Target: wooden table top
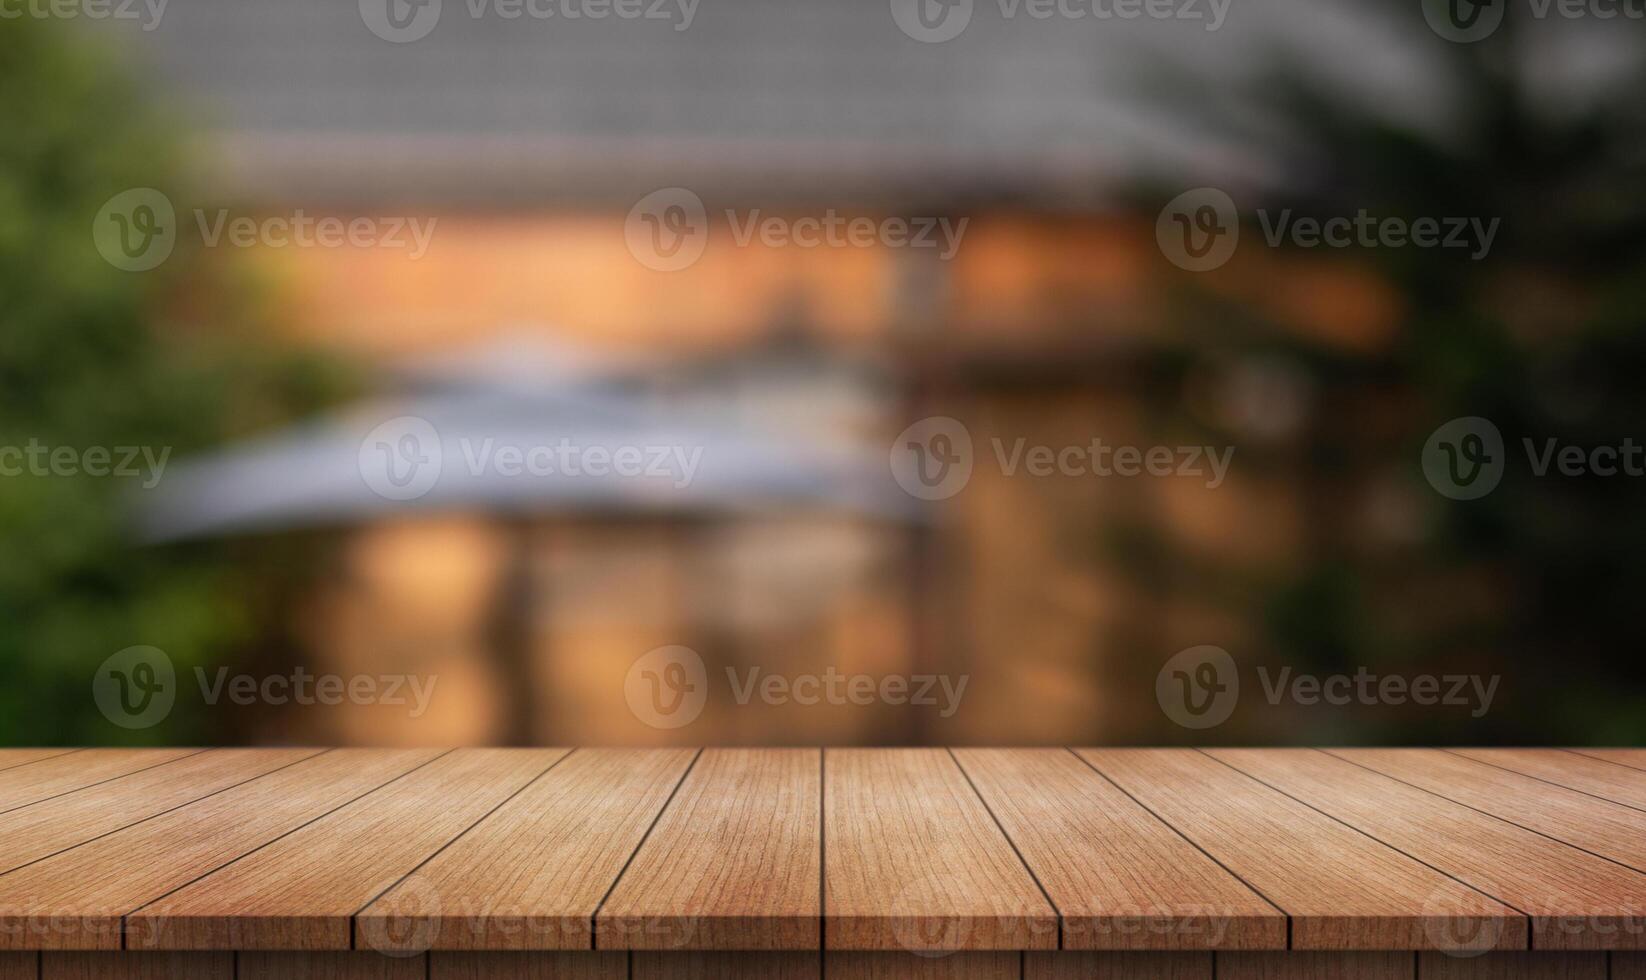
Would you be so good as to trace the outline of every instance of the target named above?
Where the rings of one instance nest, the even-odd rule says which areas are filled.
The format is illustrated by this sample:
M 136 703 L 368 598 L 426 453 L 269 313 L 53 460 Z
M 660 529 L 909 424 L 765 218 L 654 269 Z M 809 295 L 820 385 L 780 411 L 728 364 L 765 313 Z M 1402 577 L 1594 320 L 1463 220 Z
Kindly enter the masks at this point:
M 788 950 L 1446 950 L 1466 946 L 1505 950 L 1646 950 L 1646 750 L 1142 749 L 368 749 L 256 748 L 199 750 L 0 750 L 0 950 Z

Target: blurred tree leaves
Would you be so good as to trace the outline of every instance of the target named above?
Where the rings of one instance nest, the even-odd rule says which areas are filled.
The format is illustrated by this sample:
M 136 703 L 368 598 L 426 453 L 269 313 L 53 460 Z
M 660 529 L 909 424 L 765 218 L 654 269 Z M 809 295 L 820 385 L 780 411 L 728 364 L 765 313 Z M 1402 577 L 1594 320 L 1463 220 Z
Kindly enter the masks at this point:
M 1491 713 L 1476 722 L 1453 710 L 1321 709 L 1332 714 L 1244 712 L 1214 737 L 1250 741 L 1639 743 L 1646 738 L 1646 634 L 1638 599 L 1646 590 L 1646 484 L 1638 477 L 1536 475 L 1523 441 L 1591 447 L 1646 443 L 1646 107 L 1646 38 L 1634 32 L 1632 65 L 1580 100 L 1550 92 L 1551 32 L 1591 27 L 1522 19 L 1513 7 L 1499 32 L 1478 44 L 1453 44 L 1428 31 L 1417 3 L 1400 0 L 1358 8 L 1428 68 L 1438 126 L 1402 117 L 1397 99 L 1351 92 L 1294 49 L 1279 46 L 1242 85 L 1179 66 L 1166 73 L 1163 107 L 1268 164 L 1275 179 L 1242 195 L 1242 250 L 1265 248 L 1255 210 L 1324 218 L 1357 215 L 1501 218 L 1501 229 L 1487 258 L 1476 262 L 1457 251 L 1414 248 L 1278 249 L 1269 273 L 1290 261 L 1299 275 L 1326 263 L 1354 263 L 1398 296 L 1395 331 L 1384 344 L 1346 348 L 1270 320 L 1250 299 L 1185 276 L 1176 319 L 1188 327 L 1153 359 L 1182 388 L 1196 371 L 1220 373 L 1257 359 L 1283 361 L 1313 395 L 1306 423 L 1283 445 L 1249 449 L 1241 431 L 1218 433 L 1241 447 L 1238 462 L 1303 485 L 1308 511 L 1305 552 L 1294 568 L 1225 568 L 1224 574 L 1260 583 L 1268 598 L 1230 611 L 1245 618 L 1251 647 L 1234 651 L 1244 662 L 1319 672 L 1500 674 L 1504 680 Z M 1503 484 L 1479 501 L 1447 501 L 1425 484 L 1418 457 L 1428 435 L 1449 419 L 1474 415 L 1490 418 L 1502 432 L 1508 457 Z M 1139 211 L 1151 212 L 1183 188 L 1159 186 L 1138 194 Z M 1182 582 L 1153 586 L 1182 595 Z M 1305 723 L 1276 728 L 1267 717 Z
M 256 343 L 257 289 L 187 248 L 182 234 L 176 252 L 156 270 L 138 273 L 116 270 L 93 246 L 92 219 L 114 194 L 133 188 L 156 187 L 186 211 L 179 128 L 154 109 L 107 49 L 72 27 L 40 18 L 20 18 L 0 28 L 0 268 L 0 447 L 143 447 L 171 458 L 301 413 L 338 396 L 347 374 L 328 362 L 270 350 Z M 256 562 L 228 562 L 219 546 L 148 548 L 132 540 L 127 512 L 144 479 L 38 474 L 28 466 L 0 482 L 0 744 L 185 742 L 206 737 L 198 698 L 179 697 L 172 717 L 156 728 L 130 732 L 105 721 L 92 699 L 92 672 L 110 655 L 131 645 L 155 645 L 172 657 L 185 690 L 193 682 L 191 669 L 248 643 L 260 627 L 253 603 L 271 569 Z

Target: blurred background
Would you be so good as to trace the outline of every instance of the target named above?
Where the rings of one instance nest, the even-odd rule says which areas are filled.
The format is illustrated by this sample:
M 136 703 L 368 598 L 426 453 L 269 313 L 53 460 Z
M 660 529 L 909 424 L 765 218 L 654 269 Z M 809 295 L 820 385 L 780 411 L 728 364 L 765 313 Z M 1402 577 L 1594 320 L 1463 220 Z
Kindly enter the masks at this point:
M 1639 473 L 1536 467 L 1525 448 L 1646 446 L 1646 25 L 1627 2 L 1561 14 L 1531 3 L 1181 1 L 1125 17 L 1111 4 L 739 1 L 515 4 L 485 0 L 126 0 L 8 7 L 0 35 L 0 445 L 0 702 L 0 744 L 241 743 L 477 744 L 1640 743 L 1646 736 L 1646 497 Z M 395 703 L 210 702 L 197 678 L 293 676 L 434 680 L 421 714 Z M 1496 222 L 1489 249 L 1270 241 L 1275 219 L 1373 217 Z M 1488 706 L 1266 696 L 1275 677 L 1357 675 L 1493 684 Z M 963 678 L 963 695 L 937 704 L 738 696 L 745 677 Z M 1475 499 L 1455 499 L 1424 469 L 1425 445 L 1450 420 L 1475 416 L 1501 433 L 1501 480 Z M 156 647 L 175 670 L 175 705 L 141 726 L 119 724 L 92 695 L 111 656 Z M 1241 697 L 1220 725 L 1189 728 L 1168 709 L 1169 659 L 1202 645 L 1228 651 Z M 559 446 L 587 464 L 628 449 L 666 474 L 520 473 L 495 452 Z M 1102 445 L 1171 450 L 1172 469 L 1098 473 L 1078 451 Z M 1240 230 L 1232 255 L 1202 270 L 1183 230 Z M 1219 227 L 1172 203 L 1208 187 L 1236 206 Z M 647 712 L 645 697 L 701 693 L 688 724 Z M 1221 478 L 1179 466 L 1181 446 L 1227 459 Z M 867 231 L 818 241 L 831 215 Z

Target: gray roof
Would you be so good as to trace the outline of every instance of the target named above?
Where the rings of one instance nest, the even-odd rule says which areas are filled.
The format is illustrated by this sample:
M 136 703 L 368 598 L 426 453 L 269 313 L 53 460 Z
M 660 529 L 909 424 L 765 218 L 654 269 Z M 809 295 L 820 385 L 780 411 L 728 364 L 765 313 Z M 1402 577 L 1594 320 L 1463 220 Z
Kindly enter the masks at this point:
M 368 30 L 361 8 L 384 0 L 170 0 L 157 28 L 121 25 L 133 52 L 206 120 L 236 187 L 269 193 L 360 195 L 364 191 L 474 196 L 628 193 L 672 182 L 702 190 L 784 188 L 943 193 L 958 187 L 977 192 L 1091 194 L 1166 136 L 1158 119 L 1130 104 L 1139 68 L 1169 49 L 1198 64 L 1259 18 L 1236 2 L 1216 34 L 1192 21 L 1036 19 L 1022 11 L 1029 0 L 975 0 L 970 24 L 953 40 L 924 44 L 899 29 L 887 0 L 697 0 L 688 30 L 669 20 L 504 18 L 496 13 L 502 0 L 440 0 L 441 14 L 426 37 L 394 44 Z M 615 0 L 677 11 L 686 0 Z M 549 7 L 614 0 L 529 0 Z M 1083 0 L 1106 9 L 1114 0 Z
M 888 448 L 855 439 L 742 420 L 724 407 L 656 397 L 655 388 L 634 386 L 632 374 L 566 365 L 559 351 L 537 359 L 521 350 L 516 364 L 497 370 L 498 348 L 473 351 L 445 372 L 430 364 L 413 365 L 403 394 L 356 404 L 334 415 L 177 463 L 136 500 L 138 528 L 146 539 L 156 541 L 354 524 L 398 513 L 421 511 L 481 511 L 498 514 L 687 519 L 766 511 L 825 511 L 889 521 L 921 520 L 927 509 L 898 489 L 891 475 Z

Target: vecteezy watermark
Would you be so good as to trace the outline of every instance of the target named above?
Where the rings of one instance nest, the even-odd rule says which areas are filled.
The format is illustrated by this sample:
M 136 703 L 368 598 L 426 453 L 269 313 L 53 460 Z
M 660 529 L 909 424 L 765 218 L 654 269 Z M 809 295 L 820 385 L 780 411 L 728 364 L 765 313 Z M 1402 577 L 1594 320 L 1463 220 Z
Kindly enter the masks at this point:
M 733 245 L 742 249 L 756 243 L 767 248 L 885 248 L 933 249 L 944 262 L 955 257 L 970 219 L 944 216 L 888 216 L 846 215 L 831 208 L 818 215 L 772 215 L 757 208 L 742 212 L 728 207 L 723 213 Z M 640 199 L 630 210 L 625 223 L 625 241 L 633 257 L 653 271 L 678 271 L 695 263 L 702 256 L 710 235 L 710 214 L 700 196 L 685 187 L 659 188 Z
M 1254 212 L 1268 248 L 1407 248 L 1465 250 L 1470 260 L 1485 259 L 1500 227 L 1501 219 L 1458 216 L 1423 216 L 1412 218 L 1376 215 L 1363 207 L 1351 216 L 1298 216 L 1289 208 L 1274 212 L 1263 208 Z M 1206 187 L 1186 191 L 1168 202 L 1157 217 L 1156 236 L 1161 253 L 1173 264 L 1188 271 L 1203 272 L 1221 267 L 1233 256 L 1240 238 L 1240 215 L 1231 196 L 1218 188 Z
M 1500 430 L 1490 420 L 1476 416 L 1456 418 L 1438 427 L 1425 443 L 1421 458 L 1422 472 L 1436 491 L 1453 500 L 1480 499 L 1498 486 L 1506 470 L 1508 457 Z M 1538 439 L 1526 436 L 1521 443 L 1530 472 L 1539 479 L 1553 474 L 1565 477 L 1646 477 L 1646 446 L 1626 437 L 1619 445 L 1583 446 L 1563 443 L 1553 436 Z
M 1004 477 L 1096 477 L 1100 478 L 1183 477 L 1202 479 L 1210 490 L 1223 485 L 1231 463 L 1235 447 L 1139 445 L 1112 444 L 1097 436 L 1082 444 L 1053 445 L 1030 442 L 1026 437 L 990 438 L 990 458 Z M 976 465 L 971 434 L 961 422 L 947 416 L 925 418 L 907 427 L 894 438 L 890 448 L 890 468 L 896 483 L 912 496 L 925 500 L 945 499 L 959 493 L 969 483 Z
M 438 677 L 406 674 L 360 675 L 315 674 L 299 666 L 292 673 L 267 675 L 233 674 L 225 667 L 210 673 L 203 667 L 194 668 L 202 703 L 211 706 L 225 701 L 239 706 L 264 705 L 336 706 L 341 704 L 407 706 L 410 718 L 421 718 L 430 707 Z M 174 665 L 164 651 L 152 646 L 132 646 L 116 653 L 101 664 L 93 676 L 93 698 L 103 715 L 112 723 L 127 729 L 147 729 L 164 721 L 175 707 L 179 686 Z
M 1459 674 L 1379 675 L 1362 666 L 1351 674 L 1320 675 L 1296 672 L 1290 665 L 1275 671 L 1260 665 L 1256 671 L 1265 702 L 1274 707 L 1285 701 L 1302 706 L 1398 706 L 1407 704 L 1465 708 L 1470 718 L 1479 719 L 1489 711 L 1501 678 L 1497 675 Z M 1228 652 L 1216 646 L 1197 646 L 1177 653 L 1164 664 L 1156 678 L 1156 700 L 1169 719 L 1188 729 L 1207 729 L 1226 722 L 1239 703 L 1241 686 L 1238 669 Z
M 1495 903 L 1485 896 L 1504 894 L 1493 883 L 1473 874 L 1468 883 L 1478 891 L 1473 892 L 1449 882 L 1431 892 L 1421 906 L 1425 936 L 1434 949 L 1455 958 L 1471 958 L 1500 947 L 1505 929 L 1505 917 L 1485 913 L 1486 908 Z
M 490 18 L 502 21 L 565 22 L 619 20 L 664 23 L 678 33 L 689 29 L 695 17 L 698 0 L 462 0 L 462 8 L 471 20 Z M 409 43 L 427 37 L 440 22 L 445 5 L 443 0 L 357 0 L 362 21 L 373 34 L 391 43 Z
M 21 446 L 0 446 L 0 477 L 79 477 L 139 479 L 144 490 L 152 489 L 159 484 L 172 451 L 172 447 L 126 446 L 93 446 L 89 447 L 51 446 L 33 438 Z
M 702 446 L 580 444 L 565 436 L 549 442 L 518 443 L 492 437 L 476 438 L 464 436 L 455 440 L 458 458 L 472 477 L 490 476 L 505 479 L 618 479 L 652 481 L 676 490 L 687 488 L 694 480 L 704 452 Z M 376 426 L 363 439 L 358 452 L 358 469 L 367 487 L 386 499 L 402 501 L 424 497 L 438 482 L 450 455 L 433 423 L 416 416 L 400 416 Z
M 142 21 L 140 29 L 147 33 L 158 27 L 164 14 L 168 0 L 0 0 L 0 20 L 36 19 L 75 20 L 81 19 L 93 21 L 110 20 L 131 20 Z
M 786 674 L 769 673 L 757 666 L 742 670 L 729 665 L 724 672 L 733 703 L 743 707 L 757 700 L 766 705 L 839 706 L 905 705 L 937 708 L 942 719 L 952 717 L 959 707 L 970 679 L 969 675 L 909 674 L 872 675 L 843 673 L 830 666 L 820 673 Z M 702 714 L 710 692 L 710 676 L 702 657 L 689 647 L 674 645 L 653 649 L 635 661 L 625 677 L 624 694 L 631 712 L 642 722 L 657 729 L 672 729 L 686 726 Z
M 191 212 L 200 243 L 206 248 L 377 248 L 407 251 L 409 259 L 419 259 L 427 252 L 438 221 L 438 217 L 382 216 L 354 216 L 312 215 L 300 208 L 285 214 L 236 215 L 226 208 L 211 210 L 196 208 Z M 172 254 L 182 229 L 171 198 L 153 188 L 133 188 L 115 195 L 104 204 L 94 219 L 92 231 L 94 246 L 109 264 L 126 271 L 145 271 L 158 267 Z
M 150 646 L 132 646 L 113 654 L 96 669 L 92 684 L 94 701 L 107 719 L 117 726 L 133 730 L 150 728 L 164 720 L 173 708 L 177 694 L 175 669 L 169 657 L 160 649 Z
M 996 0 L 999 16 L 1004 22 L 1018 19 L 1109 22 L 1145 19 L 1194 23 L 1207 32 L 1217 31 L 1224 23 L 1232 0 Z M 891 17 L 898 28 L 911 39 L 925 43 L 941 43 L 959 36 L 972 22 L 975 11 L 975 0 L 890 0 Z
M 1486 39 L 1499 29 L 1512 4 L 1512 0 L 1420 0 L 1424 17 L 1431 29 L 1443 39 L 1459 43 L 1472 43 Z M 1635 20 L 1646 19 L 1646 4 L 1638 0 L 1526 0 L 1526 14 L 1540 21 L 1554 16 L 1567 20 L 1590 19 L 1600 21 L 1609 21 L 1624 18 Z

